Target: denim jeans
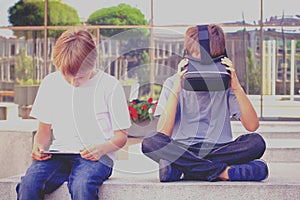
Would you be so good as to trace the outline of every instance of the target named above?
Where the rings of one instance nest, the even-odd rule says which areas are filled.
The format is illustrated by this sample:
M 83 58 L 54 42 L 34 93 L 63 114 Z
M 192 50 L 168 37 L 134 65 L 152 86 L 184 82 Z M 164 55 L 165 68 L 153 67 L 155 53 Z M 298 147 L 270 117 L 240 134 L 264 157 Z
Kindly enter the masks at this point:
M 112 172 L 113 161 L 106 155 L 101 157 L 99 161 L 92 161 L 81 158 L 80 155 L 73 155 L 68 154 L 64 155 L 53 155 L 51 159 L 44 161 L 34 161 L 28 169 L 25 175 L 21 178 L 21 182 L 16 186 L 17 195 L 19 200 L 32 200 L 43 199 L 45 194 L 48 194 L 54 191 L 66 181 L 68 181 L 68 187 L 72 200 L 87 200 L 98 199 L 98 191 L 99 187 L 105 180 L 109 178 Z
M 157 132 L 155 135 L 145 138 L 142 143 L 142 150 L 144 154 L 156 162 L 159 162 L 160 159 L 164 159 L 169 161 L 173 164 L 171 166 L 183 172 L 185 179 L 214 181 L 218 180 L 218 176 L 230 165 L 246 163 L 261 157 L 265 151 L 266 147 L 265 141 L 259 134 L 255 133 L 247 134 L 239 136 L 238 138 L 231 142 L 221 144 L 205 143 L 199 143 L 189 146 L 176 141 L 162 133 Z

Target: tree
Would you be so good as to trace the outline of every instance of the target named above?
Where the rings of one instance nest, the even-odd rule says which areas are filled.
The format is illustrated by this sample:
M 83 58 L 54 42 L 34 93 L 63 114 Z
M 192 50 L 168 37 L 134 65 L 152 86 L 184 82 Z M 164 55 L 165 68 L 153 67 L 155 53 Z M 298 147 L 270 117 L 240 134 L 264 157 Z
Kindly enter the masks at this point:
M 122 3 L 117 6 L 115 6 L 107 8 L 103 8 L 96 11 L 90 15 L 87 22 L 92 25 L 147 25 L 148 23 L 146 19 L 145 20 L 144 15 L 139 9 L 131 7 L 130 5 Z M 113 36 L 129 29 L 101 29 L 101 35 L 109 37 Z M 145 29 L 144 32 L 145 34 Z
M 15 74 L 16 82 L 21 85 L 27 85 L 27 84 L 31 85 L 36 83 L 32 78 L 34 73 L 33 68 L 33 66 L 32 57 L 27 56 L 26 53 L 27 50 L 25 46 L 21 51 L 16 57 L 16 63 Z
M 20 1 L 16 3 L 16 4 L 9 8 L 8 13 L 9 11 L 9 22 L 14 26 L 39 26 L 43 25 L 44 21 L 43 8 L 41 2 L 27 2 L 20 0 Z M 14 34 L 18 37 L 25 36 L 25 38 L 36 38 L 37 36 L 37 31 L 29 32 L 31 31 L 14 30 Z
M 20 0 L 8 9 L 9 15 L 9 22 L 14 26 L 44 26 L 44 0 L 31 0 L 23 1 L 25 0 Z M 80 25 L 80 19 L 76 10 L 68 5 L 60 1 L 54 0 L 50 0 L 48 3 L 48 26 L 73 25 Z M 37 31 L 32 31 L 37 33 L 32 35 L 26 31 L 22 31 L 16 30 L 18 31 L 14 31 L 14 34 L 19 37 L 24 36 L 27 38 L 32 38 L 40 36 L 43 36 L 43 31 L 39 31 L 39 35 Z M 62 31 L 49 31 L 48 35 L 53 37 L 57 37 Z
M 9 22 L 14 26 L 44 26 L 44 0 L 31 0 L 23 1 L 25 0 L 20 0 L 8 9 L 9 15 Z M 50 0 L 48 3 L 48 25 L 54 26 L 61 25 L 75 25 L 80 24 L 80 20 L 76 10 L 66 4 L 59 1 Z M 44 36 L 44 31 L 34 30 L 30 31 L 20 30 L 14 30 L 14 34 L 18 37 L 22 37 L 23 36 L 27 39 L 33 39 L 33 51 L 32 58 L 34 73 L 36 70 L 36 65 L 35 60 L 37 52 L 36 48 L 37 46 L 36 42 L 37 38 Z M 56 38 L 64 30 L 51 30 L 48 32 L 48 36 Z M 35 72 L 32 78 L 35 79 Z
M 249 94 L 259 94 L 260 90 L 260 68 L 257 67 L 255 61 L 255 57 L 254 59 L 253 53 L 251 49 L 252 48 L 247 48 L 247 54 L 246 61 L 248 68 L 248 74 L 247 74 L 249 81 Z
M 80 19 L 76 10 L 68 5 L 62 2 L 58 1 L 49 1 L 48 6 L 48 25 L 53 26 L 62 26 L 75 25 L 79 25 L 80 23 Z M 64 31 L 62 30 L 49 30 L 48 35 L 51 37 L 57 38 Z

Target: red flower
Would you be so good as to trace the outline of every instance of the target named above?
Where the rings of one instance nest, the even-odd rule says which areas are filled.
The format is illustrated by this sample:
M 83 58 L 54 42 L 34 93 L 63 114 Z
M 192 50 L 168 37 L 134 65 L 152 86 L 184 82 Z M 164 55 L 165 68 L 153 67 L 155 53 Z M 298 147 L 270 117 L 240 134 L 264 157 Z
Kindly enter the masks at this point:
M 145 104 L 143 105 L 142 105 L 141 109 L 144 110 L 146 110 L 148 108 L 146 104 Z
M 153 99 L 154 98 L 150 97 L 147 102 L 150 104 L 153 102 Z
M 132 114 L 137 114 L 137 109 L 136 108 L 132 108 L 131 112 L 132 110 Z
M 139 119 L 138 118 L 138 114 L 136 112 L 132 114 L 134 115 L 131 117 L 135 120 Z

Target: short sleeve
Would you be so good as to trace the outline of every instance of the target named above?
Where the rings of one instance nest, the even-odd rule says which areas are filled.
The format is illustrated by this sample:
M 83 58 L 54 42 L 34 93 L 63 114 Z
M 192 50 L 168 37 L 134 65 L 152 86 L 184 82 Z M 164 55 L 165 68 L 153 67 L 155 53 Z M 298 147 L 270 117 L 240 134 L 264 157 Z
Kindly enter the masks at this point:
M 108 104 L 112 125 L 112 129 L 115 130 L 127 129 L 131 126 L 131 122 L 129 112 L 125 95 L 124 90 L 121 84 L 118 82 L 113 89 L 113 90 L 109 98 L 109 100 Z
M 238 102 L 234 93 L 231 89 L 229 89 L 228 94 L 228 99 L 229 97 L 228 103 L 229 101 L 230 116 L 231 116 L 237 120 L 240 120 L 241 114 L 240 108 Z
M 169 78 L 164 82 L 163 87 L 160 94 L 158 102 L 154 115 L 155 117 L 159 117 L 163 112 L 165 107 L 170 94 L 172 91 L 173 84 L 172 80 L 172 76 L 171 78 Z
M 49 79 L 45 78 L 41 83 L 38 90 L 36 97 L 33 104 L 31 112 L 30 111 L 30 116 L 37 119 L 38 120 L 45 123 L 50 124 L 52 123 L 51 116 L 51 97 L 50 99 L 51 94 L 50 93 L 51 89 L 49 88 L 50 86 Z

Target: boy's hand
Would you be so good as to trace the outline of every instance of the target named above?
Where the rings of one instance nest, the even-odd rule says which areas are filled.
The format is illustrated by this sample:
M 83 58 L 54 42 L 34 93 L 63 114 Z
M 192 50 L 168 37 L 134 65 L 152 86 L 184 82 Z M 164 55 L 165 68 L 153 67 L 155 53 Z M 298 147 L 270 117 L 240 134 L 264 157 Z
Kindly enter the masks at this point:
M 181 91 L 182 87 L 181 88 L 181 83 L 183 76 L 187 71 L 187 68 L 184 67 L 188 65 L 188 60 L 189 59 L 185 58 L 183 59 L 179 62 L 177 70 L 176 79 L 174 80 L 173 91 L 173 92 L 177 93 Z
M 238 79 L 235 71 L 235 67 L 233 66 L 232 62 L 229 58 L 225 57 L 221 59 L 221 63 L 227 66 L 226 69 L 230 71 L 231 73 L 231 86 L 232 90 L 235 90 L 241 88 L 241 86 Z
M 102 150 L 101 145 L 95 145 L 93 146 L 87 147 L 81 150 L 80 149 L 80 154 L 82 158 L 93 161 L 98 161 L 101 157 L 102 156 L 104 155 Z
M 42 152 L 44 152 L 44 148 L 43 146 L 39 144 L 35 144 L 33 147 L 32 152 L 32 159 L 41 161 L 50 159 L 53 156 L 50 154 L 46 154 Z

